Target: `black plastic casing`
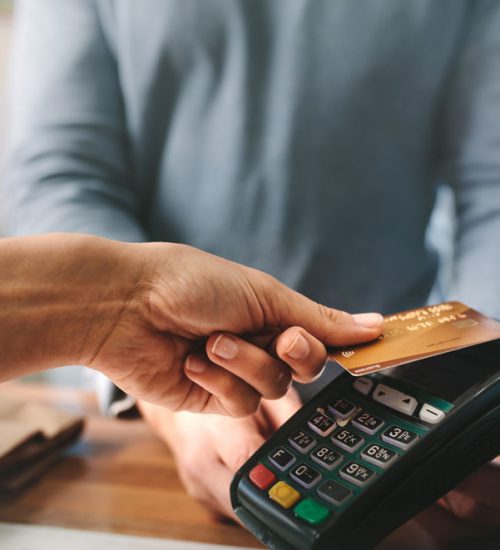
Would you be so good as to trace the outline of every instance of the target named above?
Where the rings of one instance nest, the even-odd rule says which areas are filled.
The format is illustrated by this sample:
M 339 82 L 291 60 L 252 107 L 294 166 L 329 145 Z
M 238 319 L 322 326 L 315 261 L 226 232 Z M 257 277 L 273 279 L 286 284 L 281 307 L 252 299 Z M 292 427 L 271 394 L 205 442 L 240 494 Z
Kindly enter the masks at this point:
M 314 549 L 335 550 L 371 548 L 396 528 L 435 501 L 480 467 L 500 454 L 500 339 L 490 345 L 498 345 L 498 372 L 480 386 L 475 386 L 457 400 L 453 409 L 419 441 L 366 488 L 342 514 L 321 526 L 314 528 L 295 518 L 287 517 L 266 495 L 252 487 L 246 474 L 274 449 L 284 433 L 289 433 L 304 426 L 311 414 L 340 386 L 353 379 L 345 372 L 326 387 L 283 425 L 243 466 L 235 475 L 231 487 L 231 500 L 234 511 L 254 536 L 270 548 L 278 550 L 301 550 Z M 453 361 L 453 356 L 460 351 L 442 355 L 442 361 Z

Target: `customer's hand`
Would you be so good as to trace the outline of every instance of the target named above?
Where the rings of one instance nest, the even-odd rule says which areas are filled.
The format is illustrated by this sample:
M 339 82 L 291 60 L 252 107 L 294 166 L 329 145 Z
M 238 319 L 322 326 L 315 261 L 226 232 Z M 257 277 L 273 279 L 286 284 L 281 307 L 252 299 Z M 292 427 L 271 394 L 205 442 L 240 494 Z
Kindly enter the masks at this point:
M 379 314 L 351 315 L 322 306 L 291 290 L 266 274 L 183 245 L 155 244 L 126 244 L 90 236 L 53 234 L 43 236 L 0 240 L 0 347 L 2 354 L 0 381 L 13 377 L 67 364 L 82 364 L 103 372 L 127 393 L 176 410 L 184 410 L 240 416 L 254 413 L 262 397 L 276 399 L 285 394 L 293 377 L 300 381 L 309 381 L 319 373 L 326 359 L 325 345 L 353 344 L 376 338 L 381 333 L 382 319 Z
M 486 526 L 500 526 L 500 500 L 499 496 L 500 488 L 500 456 L 496 460 L 484 466 L 470 476 L 444 497 L 439 502 L 442 506 L 458 518 L 468 522 Z
M 498 496 L 500 485 L 500 458 L 497 459 L 474 473 L 436 503 L 422 511 L 392 533 L 376 547 L 376 550 L 419 550 L 423 548 L 431 550 L 445 550 L 458 548 L 491 549 L 498 547 L 498 530 L 500 526 L 500 502 Z
M 379 314 L 351 315 L 322 306 L 293 291 L 266 274 L 183 245 L 159 244 L 124 245 L 113 243 L 124 276 L 132 283 L 123 307 L 115 317 L 100 325 L 102 337 L 93 343 L 93 349 L 87 346 L 88 364 L 104 373 L 128 394 L 176 410 L 222 414 L 239 417 L 253 413 L 258 407 L 261 397 L 275 399 L 284 395 L 290 385 L 292 377 L 302 382 L 310 381 L 319 374 L 326 360 L 325 345 L 345 345 L 371 340 L 380 335 L 383 320 Z
M 237 419 L 222 416 L 208 415 L 203 416 L 185 412 L 173 413 L 162 407 L 140 402 L 139 407 L 146 420 L 169 446 L 176 460 L 179 475 L 190 495 L 201 502 L 216 515 L 236 519 L 230 504 L 229 488 L 232 477 L 239 468 L 264 442 L 269 436 L 300 408 L 301 402 L 295 390 L 291 388 L 283 398 L 275 401 L 263 400 L 259 410 L 252 416 Z

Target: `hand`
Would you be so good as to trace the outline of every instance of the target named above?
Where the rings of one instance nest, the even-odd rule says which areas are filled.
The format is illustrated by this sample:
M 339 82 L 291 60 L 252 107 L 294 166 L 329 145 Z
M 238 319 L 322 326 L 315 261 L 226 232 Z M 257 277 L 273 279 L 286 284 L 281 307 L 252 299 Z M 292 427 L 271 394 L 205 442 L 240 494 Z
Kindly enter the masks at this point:
M 480 525 L 500 526 L 500 501 L 499 497 L 500 485 L 500 456 L 497 459 L 481 468 L 466 479 L 458 486 L 439 501 L 442 506 L 458 518 L 473 523 Z
M 184 412 L 174 414 L 162 407 L 140 402 L 139 407 L 145 419 L 169 446 L 176 459 L 179 475 L 190 495 L 203 503 L 217 515 L 236 519 L 230 504 L 229 488 L 233 475 L 250 456 L 260 447 L 269 436 L 300 408 L 301 402 L 295 390 L 292 387 L 284 397 L 276 401 L 263 400 L 259 409 L 254 415 L 239 419 L 213 415 L 202 416 Z
M 262 396 L 273 399 L 281 397 L 290 385 L 292 373 L 297 380 L 308 381 L 318 374 L 326 359 L 325 345 L 351 344 L 376 338 L 381 333 L 382 317 L 378 314 L 351 315 L 321 306 L 289 289 L 268 275 L 182 245 L 156 244 L 126 244 L 90 236 L 53 234 L 43 236 L 0 240 L 0 347 L 2 354 L 0 380 L 66 364 L 83 364 L 101 371 L 129 394 L 178 410 L 217 413 L 239 416 L 255 412 Z
M 186 246 L 164 244 L 122 245 L 115 243 L 123 276 L 134 282 L 129 291 L 123 309 L 103 327 L 101 339 L 88 354 L 90 358 L 87 364 L 103 372 L 128 394 L 176 410 L 223 414 L 237 417 L 254 413 L 262 398 L 275 399 L 284 395 L 290 385 L 292 376 L 300 382 L 310 381 L 321 371 L 326 359 L 325 345 L 344 345 L 372 340 L 380 335 L 383 320 L 379 314 L 351 315 L 322 306 L 289 289 L 273 278 L 263 273 Z

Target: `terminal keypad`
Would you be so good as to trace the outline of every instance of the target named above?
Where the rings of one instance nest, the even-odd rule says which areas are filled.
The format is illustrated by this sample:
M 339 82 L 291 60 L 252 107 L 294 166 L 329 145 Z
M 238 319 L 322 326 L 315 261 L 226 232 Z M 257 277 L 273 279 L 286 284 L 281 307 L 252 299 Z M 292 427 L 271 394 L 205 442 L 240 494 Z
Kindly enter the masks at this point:
M 422 428 L 414 430 L 411 423 L 400 420 L 391 413 L 386 413 L 374 397 L 375 386 L 368 377 L 366 384 L 354 383 L 345 395 L 333 395 L 312 414 L 273 449 L 248 475 L 251 482 L 278 506 L 298 519 L 311 525 L 318 525 L 342 512 L 344 505 L 364 490 L 426 432 Z

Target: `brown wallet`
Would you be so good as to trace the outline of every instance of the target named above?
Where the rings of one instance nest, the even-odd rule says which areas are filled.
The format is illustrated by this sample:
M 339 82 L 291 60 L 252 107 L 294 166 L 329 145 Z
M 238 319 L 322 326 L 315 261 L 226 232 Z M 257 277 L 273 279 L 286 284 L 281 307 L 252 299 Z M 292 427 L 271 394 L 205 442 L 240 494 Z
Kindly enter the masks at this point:
M 19 399 L 9 397 L 4 394 L 0 401 L 0 493 L 7 493 L 14 492 L 21 489 L 42 474 L 45 469 L 58 459 L 64 449 L 78 439 L 82 431 L 84 424 L 83 418 L 71 413 L 37 401 L 23 401 Z

